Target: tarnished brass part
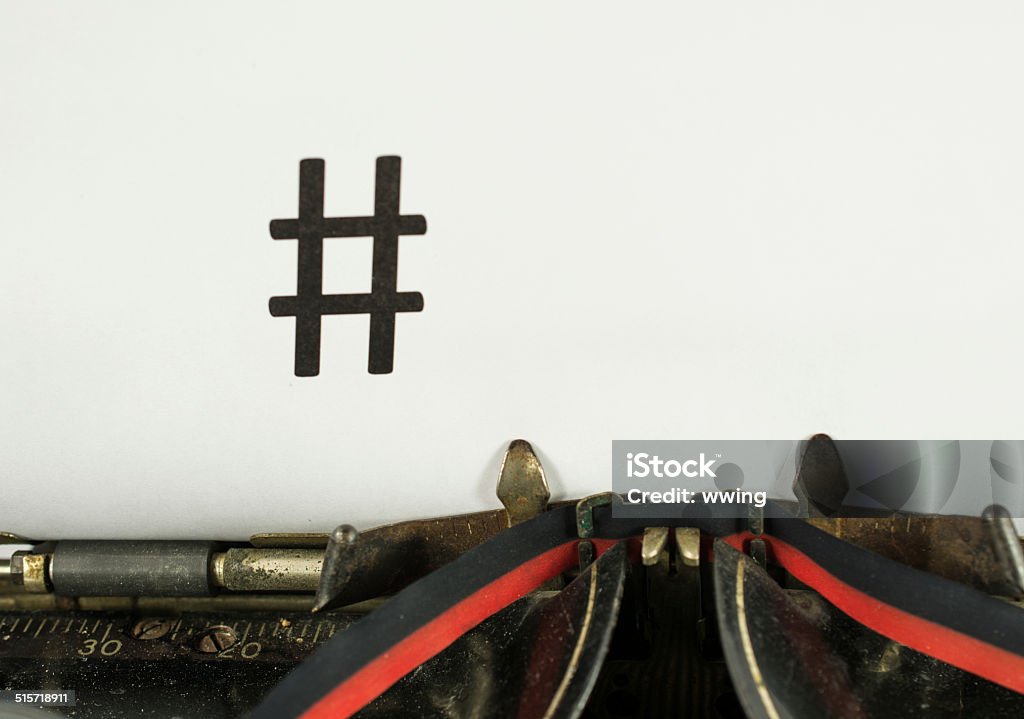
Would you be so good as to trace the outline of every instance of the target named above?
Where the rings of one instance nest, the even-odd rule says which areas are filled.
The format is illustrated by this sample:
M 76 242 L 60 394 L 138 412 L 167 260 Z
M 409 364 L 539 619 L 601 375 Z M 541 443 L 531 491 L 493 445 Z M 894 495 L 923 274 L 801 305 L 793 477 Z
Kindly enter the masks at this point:
M 683 565 L 690 567 L 699 567 L 700 563 L 701 535 L 699 528 L 689 527 L 677 527 L 675 530 L 675 538 L 677 551 Z
M 46 554 L 36 554 L 25 552 L 17 552 L 12 558 L 11 573 L 15 583 L 20 584 L 25 592 L 39 594 L 48 593 L 50 589 L 48 577 L 48 570 L 50 555 Z
M 609 505 L 617 501 L 621 502 L 621 498 L 613 492 L 604 492 L 585 497 L 576 502 L 576 522 L 579 541 L 577 547 L 580 569 L 582 570 L 594 560 L 596 553 L 593 545 L 590 539 L 593 535 L 595 527 L 593 513 L 594 507 Z
M 216 553 L 211 558 L 209 566 L 209 572 L 211 584 L 218 588 L 224 588 L 224 564 L 226 553 Z
M 213 556 L 211 575 L 215 585 L 229 591 L 242 592 L 315 592 L 319 583 L 324 554 L 322 549 L 233 548 Z
M 325 548 L 329 539 L 328 533 L 258 533 L 250 536 L 250 542 L 254 547 L 261 548 Z
M 1010 567 L 1003 561 L 992 538 L 990 526 L 981 517 L 911 515 L 880 518 L 813 518 L 808 521 L 815 526 L 839 538 L 900 562 L 976 588 L 990 594 L 1020 598 L 1021 594 Z
M 501 466 L 496 492 L 498 498 L 506 509 L 509 527 L 524 522 L 544 512 L 550 498 L 550 490 L 540 461 L 534 452 L 530 443 L 522 439 L 517 439 L 510 443 Z
M 595 507 L 609 505 L 618 497 L 613 492 L 603 492 L 584 497 L 576 502 L 576 519 L 578 536 L 581 538 L 589 538 L 593 536 L 594 529 L 593 510 Z
M 657 564 L 660 557 L 666 549 L 669 531 L 668 527 L 645 527 L 643 535 L 641 549 L 641 557 L 643 565 L 648 566 L 653 566 Z
M 21 544 L 28 545 L 36 545 L 42 543 L 37 540 L 30 539 L 12 532 L 0 531 L 0 545 L 9 544 L 13 544 L 17 545 Z

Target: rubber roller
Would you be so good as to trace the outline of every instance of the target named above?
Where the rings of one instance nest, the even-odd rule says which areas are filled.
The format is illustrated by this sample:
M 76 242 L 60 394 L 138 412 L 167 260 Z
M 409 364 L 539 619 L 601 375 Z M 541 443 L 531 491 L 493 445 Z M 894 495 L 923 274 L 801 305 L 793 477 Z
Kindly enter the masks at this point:
M 50 578 L 55 594 L 67 596 L 205 596 L 213 593 L 210 566 L 217 545 L 211 542 L 189 541 L 104 541 L 72 540 L 58 542 L 54 549 L 50 566 Z

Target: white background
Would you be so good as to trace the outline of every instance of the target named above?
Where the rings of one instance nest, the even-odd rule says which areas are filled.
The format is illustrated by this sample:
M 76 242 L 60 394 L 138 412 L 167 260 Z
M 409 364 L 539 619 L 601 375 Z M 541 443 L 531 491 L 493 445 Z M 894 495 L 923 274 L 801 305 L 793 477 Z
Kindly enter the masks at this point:
M 497 506 L 492 491 L 503 449 L 516 436 L 533 441 L 559 497 L 608 489 L 612 438 L 798 438 L 821 430 L 846 439 L 1024 437 L 1020 387 L 1024 162 L 1022 7 L 1017 3 L 862 2 L 852 3 L 505 3 L 321 3 L 2 3 L 0 30 L 0 529 L 47 537 L 244 537 L 253 532 L 322 530 Z M 423 292 L 424 312 L 398 315 L 394 374 L 367 374 L 368 317 L 325 317 L 320 377 L 293 376 L 294 320 L 269 317 L 268 298 L 295 292 L 296 242 L 270 239 L 268 221 L 296 216 L 300 158 L 325 159 L 327 215 L 371 214 L 375 157 L 403 157 L 402 211 L 426 215 L 428 234 L 400 239 L 399 290 Z M 325 292 L 369 290 L 371 239 L 326 240 Z

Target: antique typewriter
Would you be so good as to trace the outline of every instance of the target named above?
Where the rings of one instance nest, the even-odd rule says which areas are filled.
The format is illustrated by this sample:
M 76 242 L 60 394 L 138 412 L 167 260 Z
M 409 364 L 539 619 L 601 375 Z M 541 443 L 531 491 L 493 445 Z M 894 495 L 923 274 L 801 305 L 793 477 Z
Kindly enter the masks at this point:
M 843 463 L 831 439 L 821 434 L 803 443 L 792 502 L 776 502 L 739 520 L 713 513 L 656 526 L 615 518 L 616 494 L 552 503 L 541 464 L 526 441 L 511 442 L 496 485 L 502 509 L 409 521 L 363 530 L 344 525 L 326 533 L 254 534 L 246 544 L 191 541 L 48 541 L 5 534 L 2 541 L 17 546 L 0 568 L 0 717 L 154 718 L 189 717 L 588 717 L 813 718 L 826 717 L 1024 717 L 1024 554 L 1012 519 L 996 505 L 982 517 L 930 516 L 899 512 L 836 516 L 847 486 Z M 51 696 L 45 706 L 25 694 Z

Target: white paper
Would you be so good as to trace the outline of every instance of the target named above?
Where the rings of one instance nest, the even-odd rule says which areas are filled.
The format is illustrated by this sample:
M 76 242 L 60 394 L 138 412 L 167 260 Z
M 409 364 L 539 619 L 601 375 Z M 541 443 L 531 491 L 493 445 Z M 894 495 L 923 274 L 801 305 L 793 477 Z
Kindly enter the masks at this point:
M 1024 437 L 1020 390 L 1024 172 L 1021 9 L 1017 3 L 890 2 L 757 4 L 467 3 L 89 3 L 4 3 L 0 23 L 0 217 L 4 218 L 0 260 L 0 529 L 45 537 L 244 537 L 254 532 L 326 530 L 344 521 L 359 526 L 498 506 L 493 493 L 503 449 L 517 436 L 534 443 L 557 497 L 609 489 L 612 438 L 798 438 L 821 430 L 845 439 Z M 368 315 L 324 317 L 319 377 L 294 376 L 294 320 L 269 316 L 268 299 L 296 290 L 296 241 L 270 239 L 269 221 L 296 217 L 300 159 L 323 158 L 326 215 L 372 215 L 376 157 L 402 156 L 401 211 L 427 217 L 427 234 L 399 239 L 398 290 L 423 293 L 424 310 L 397 316 L 393 374 L 367 373 Z M 324 292 L 369 292 L 372 238 L 325 239 Z

